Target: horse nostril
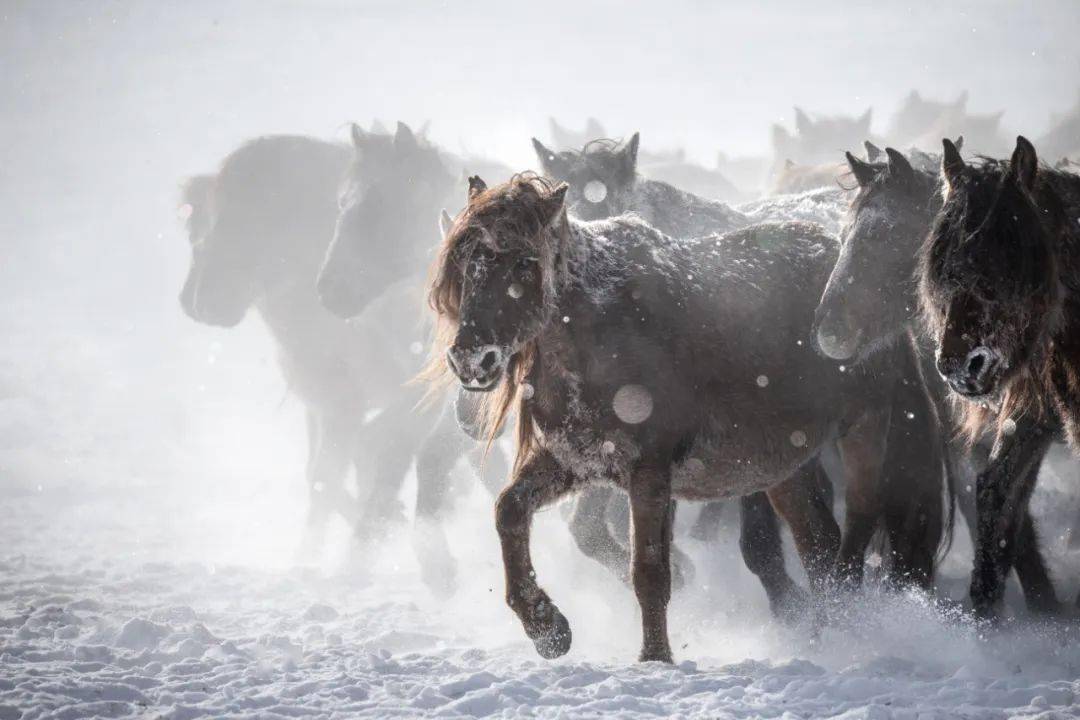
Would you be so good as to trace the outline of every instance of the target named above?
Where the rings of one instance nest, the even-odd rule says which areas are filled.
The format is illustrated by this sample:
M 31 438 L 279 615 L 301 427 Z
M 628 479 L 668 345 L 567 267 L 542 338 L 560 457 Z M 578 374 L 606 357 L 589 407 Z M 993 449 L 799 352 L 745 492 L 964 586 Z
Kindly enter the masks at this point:
M 972 378 L 977 378 L 979 375 L 985 364 L 985 358 L 981 353 L 969 356 L 966 371 L 968 376 Z
M 484 355 L 480 364 L 481 369 L 485 372 L 489 372 L 496 364 L 498 360 L 498 353 L 494 350 L 489 350 Z

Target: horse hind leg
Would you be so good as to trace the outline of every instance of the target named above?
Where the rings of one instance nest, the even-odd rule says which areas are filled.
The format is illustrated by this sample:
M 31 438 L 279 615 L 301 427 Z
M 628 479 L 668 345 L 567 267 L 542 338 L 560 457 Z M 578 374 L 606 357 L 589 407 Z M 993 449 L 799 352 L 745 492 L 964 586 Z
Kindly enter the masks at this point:
M 838 579 L 848 586 L 858 586 L 862 582 L 866 551 L 881 518 L 884 505 L 884 486 L 882 473 L 890 415 L 888 409 L 875 409 L 864 414 L 838 442 L 846 483 L 846 511 L 841 545 L 836 560 L 836 572 Z
M 1029 507 L 1025 507 L 1022 512 L 1021 525 L 1017 539 L 1016 557 L 1014 561 L 1014 566 L 1024 594 L 1027 607 L 1035 613 L 1051 615 L 1059 613 L 1062 608 L 1056 594 L 1054 586 L 1040 549 L 1040 542 L 1033 518 Z M 1038 467 L 1033 470 L 1037 475 Z
M 594 485 L 585 487 L 576 497 L 569 523 L 570 532 L 579 550 L 587 557 L 598 562 L 610 571 L 623 582 L 630 582 L 630 554 L 626 547 L 614 537 L 606 520 L 610 504 L 621 499 L 613 489 L 607 487 Z
M 805 607 L 807 599 L 804 591 L 791 579 L 786 570 L 779 521 L 767 495 L 760 492 L 740 498 L 740 548 L 744 562 L 749 570 L 758 578 L 766 592 L 773 615 L 786 622 L 794 621 Z
M 767 491 L 768 498 L 776 512 L 786 521 L 792 532 L 796 548 L 815 593 L 822 595 L 831 583 L 833 567 L 841 542 L 840 529 L 833 515 L 831 506 L 822 491 L 823 482 L 827 482 L 819 460 L 815 457 L 799 468 L 791 477 Z

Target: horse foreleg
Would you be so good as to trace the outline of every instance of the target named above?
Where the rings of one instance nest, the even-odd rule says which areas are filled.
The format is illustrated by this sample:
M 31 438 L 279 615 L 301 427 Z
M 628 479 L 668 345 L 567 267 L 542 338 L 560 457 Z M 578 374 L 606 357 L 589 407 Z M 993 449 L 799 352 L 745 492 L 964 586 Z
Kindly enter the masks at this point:
M 550 453 L 541 450 L 528 460 L 500 495 L 496 503 L 495 519 L 503 557 L 506 586 L 506 601 L 521 621 L 527 635 L 533 642 L 539 655 L 549 659 L 563 655 L 569 650 L 572 638 L 569 623 L 537 582 L 529 546 L 532 517 L 537 510 L 553 502 L 574 489 L 574 477 L 560 467 Z
M 352 509 L 352 504 L 344 489 L 344 481 L 348 471 L 349 459 L 355 438 L 356 420 L 346 413 L 334 412 L 321 412 L 308 407 L 306 414 L 308 445 L 308 457 L 306 471 L 308 494 L 307 527 L 300 552 L 301 556 L 309 556 L 319 551 L 322 545 L 329 516 L 336 511 L 352 519 L 348 510 Z
M 740 498 L 740 548 L 745 565 L 760 581 L 766 592 L 773 615 L 786 620 L 793 619 L 805 603 L 805 594 L 787 574 L 784 559 L 781 533 L 778 519 L 766 493 L 758 492 Z M 720 503 L 712 503 L 707 509 Z
M 1053 434 L 1035 423 L 1021 419 L 1012 435 L 1001 436 L 991 455 L 989 466 L 979 473 L 976 482 L 976 508 L 977 520 L 975 558 L 970 594 L 976 616 L 993 619 L 1004 593 L 1004 581 L 1019 548 L 1019 531 L 1037 476 L 1037 467 L 1052 441 Z
M 354 460 L 358 474 L 367 474 L 371 484 L 357 527 L 357 534 L 362 537 L 375 532 L 389 522 L 402 520 L 404 512 L 398 497 L 409 466 L 432 425 L 432 416 L 414 413 L 412 397 L 403 397 L 396 403 L 385 409 L 363 429 L 363 447 Z
M 830 507 L 821 491 L 824 474 L 817 458 L 813 458 L 798 469 L 791 477 L 767 491 L 768 498 L 777 512 L 791 528 L 796 548 L 815 592 L 822 593 L 828 586 L 840 543 L 840 530 Z
M 450 408 L 446 407 L 442 412 L 438 423 L 421 445 L 416 457 L 417 494 L 413 538 L 413 544 L 420 567 L 422 581 L 436 596 L 447 597 L 454 592 L 456 585 L 456 563 L 450 553 L 443 523 L 448 506 L 448 496 L 451 484 L 451 472 L 456 462 L 472 443 L 460 430 Z
M 864 555 L 882 514 L 884 503 L 883 475 L 882 470 L 890 420 L 889 409 L 878 409 L 865 413 L 838 442 L 846 483 L 845 497 L 846 505 L 844 528 L 839 554 L 836 559 L 837 574 L 840 579 L 853 585 L 861 584 L 863 575 Z
M 638 468 L 631 477 L 629 489 L 632 524 L 632 576 L 634 589 L 640 606 L 643 632 L 642 646 L 639 661 L 673 662 L 667 631 L 667 607 L 671 594 L 671 575 L 670 560 L 675 506 L 671 498 L 670 471 L 666 468 Z

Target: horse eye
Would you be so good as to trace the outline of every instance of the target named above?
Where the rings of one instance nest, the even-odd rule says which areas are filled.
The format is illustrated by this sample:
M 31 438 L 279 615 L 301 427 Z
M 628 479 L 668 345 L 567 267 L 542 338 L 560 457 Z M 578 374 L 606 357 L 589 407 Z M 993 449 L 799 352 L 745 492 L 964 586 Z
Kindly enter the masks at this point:
M 516 264 L 516 269 L 521 271 L 525 271 L 531 269 L 535 262 L 536 262 L 534 258 L 530 258 L 526 257 L 518 260 Z

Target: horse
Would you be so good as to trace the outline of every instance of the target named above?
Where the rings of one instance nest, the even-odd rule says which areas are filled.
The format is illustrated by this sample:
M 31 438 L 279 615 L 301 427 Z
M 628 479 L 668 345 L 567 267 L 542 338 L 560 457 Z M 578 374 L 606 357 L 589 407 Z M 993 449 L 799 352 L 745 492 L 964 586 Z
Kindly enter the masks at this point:
M 608 140 L 587 144 L 581 151 L 553 153 L 536 140 L 532 141 L 540 164 L 548 176 L 570 183 L 566 198 L 573 214 L 598 219 L 631 212 L 670 237 L 690 237 L 706 228 L 713 232 L 723 232 L 770 220 L 813 220 L 831 232 L 838 229 L 845 202 L 840 188 L 772 198 L 734 208 L 638 176 L 635 171 L 636 134 L 624 143 Z M 925 586 L 932 576 L 940 512 L 940 452 L 926 453 L 923 448 L 939 446 L 933 410 L 914 387 L 920 383 L 908 350 L 896 350 L 896 390 L 892 440 L 888 448 L 890 466 L 885 487 L 849 487 L 848 536 L 851 540 L 849 560 L 866 549 L 857 538 L 870 539 L 866 531 L 882 514 L 895 552 L 894 578 L 912 580 Z M 775 518 L 760 497 L 749 496 L 741 499 L 743 518 L 755 524 L 744 528 L 741 545 L 746 565 L 762 580 L 774 611 L 791 606 L 787 596 L 793 586 L 784 570 Z M 709 526 L 719 521 L 718 507 L 704 508 L 693 534 L 701 538 L 712 535 Z M 926 533 L 915 539 L 905 533 L 919 526 L 919 516 L 926 518 Z M 908 415 L 915 415 L 921 420 L 914 428 Z M 861 576 L 857 570 L 850 571 L 856 579 Z M 704 226 L 703 218 L 713 222 Z
M 226 158 L 217 174 L 194 177 L 186 183 L 182 199 L 192 251 L 191 266 L 179 299 L 185 312 L 198 322 L 225 327 L 236 326 L 252 307 L 258 311 L 273 336 L 286 383 L 304 404 L 308 437 L 308 550 L 316 550 L 329 516 L 338 511 L 362 535 L 401 515 L 396 499 L 409 464 L 417 460 L 417 535 L 431 535 L 425 530 L 445 508 L 448 467 L 470 449 L 446 409 L 416 418 L 402 412 L 403 384 L 416 372 L 422 359 L 415 351 L 424 335 L 416 321 L 417 291 L 399 283 L 388 283 L 374 291 L 365 306 L 371 311 L 349 324 L 330 313 L 321 304 L 314 284 L 336 224 L 338 185 L 353 156 L 347 146 L 306 137 L 270 135 L 245 143 Z M 370 480 L 370 496 L 363 513 L 344 485 L 351 464 L 360 480 Z M 450 580 L 437 562 L 421 563 L 425 581 L 442 592 Z M 408 143 L 409 128 L 399 125 L 398 139 L 383 136 L 387 142 Z M 364 423 L 366 413 L 381 408 L 375 420 Z M 500 474 L 496 457 L 487 477 Z
M 354 126 L 352 130 L 353 158 L 340 182 L 338 219 L 316 282 L 322 303 L 339 317 L 348 318 L 360 310 L 390 282 L 422 293 L 429 256 L 439 243 L 433 221 L 450 201 L 456 174 L 467 168 L 485 166 L 474 159 L 460 159 L 406 133 L 407 125 L 394 137 L 374 135 Z M 461 395 L 455 400 L 453 413 L 444 409 L 444 419 L 436 425 L 441 430 L 423 443 L 417 459 L 418 492 L 416 546 L 423 577 L 434 577 L 433 588 L 452 585 L 454 564 L 446 549 L 448 544 L 439 521 L 447 489 L 446 476 L 454 460 L 462 454 L 462 441 L 471 436 L 466 448 L 475 450 L 474 439 L 488 440 L 470 431 L 474 409 L 471 396 Z M 623 578 L 630 563 L 620 543 L 615 540 L 605 520 L 606 508 L 599 497 L 575 506 L 568 523 L 573 539 L 586 555 L 599 560 Z M 417 406 L 422 407 L 423 391 L 403 379 L 396 384 L 392 411 L 406 424 Z M 412 297 L 402 309 L 409 317 L 401 326 L 417 325 L 422 316 L 422 301 L 412 303 Z M 502 465 L 495 463 L 484 471 L 485 485 L 496 493 L 502 486 L 496 479 Z M 680 558 L 677 580 L 687 582 L 691 569 L 689 559 Z M 431 448 L 448 448 L 443 452 L 431 452 Z M 487 163 L 498 172 L 510 172 Z
M 870 128 L 873 110 L 869 108 L 857 118 L 841 116 L 812 118 L 803 110 L 796 106 L 795 111 L 795 134 L 778 124 L 772 125 L 772 137 L 773 161 L 770 175 L 774 176 L 780 172 L 786 159 L 800 165 L 817 165 L 834 162 L 836 148 L 850 147 L 871 136 Z
M 925 99 L 913 89 L 891 120 L 888 135 L 897 146 L 905 146 L 923 151 L 936 147 L 940 138 L 944 136 L 952 137 L 962 133 L 968 140 L 969 146 L 983 153 L 995 153 L 1008 146 L 1000 130 L 1000 123 L 1004 113 L 972 114 L 967 112 L 968 93 L 964 91 L 955 101 L 938 101 Z M 909 159 L 914 160 L 913 153 L 909 150 Z
M 990 464 L 977 480 L 978 538 L 971 594 L 977 615 L 995 619 L 1003 592 L 1003 578 L 1015 559 L 1023 519 L 1035 478 L 1031 469 L 1061 433 L 1075 452 L 1080 446 L 1080 295 L 1077 290 L 1080 273 L 1080 231 L 1075 220 L 1080 212 L 1080 176 L 1039 166 L 1035 147 L 1020 135 L 1009 161 L 986 159 L 966 164 L 951 141 L 943 141 L 942 176 L 943 203 L 918 253 L 919 306 L 937 351 L 936 366 L 959 404 L 962 424 L 971 440 L 989 428 L 995 435 Z
M 936 381 L 933 351 L 927 347 L 918 316 L 919 303 L 915 278 L 919 248 L 941 206 L 939 172 L 915 168 L 903 154 L 889 147 L 882 155 L 882 162 L 864 162 L 848 152 L 847 161 L 857 187 L 840 239 L 840 253 L 816 312 L 814 337 L 820 349 L 834 359 L 858 363 L 902 342 L 913 342 L 919 350 L 921 373 L 943 423 L 950 426 L 952 414 L 943 384 Z M 1025 509 L 1019 537 L 1015 568 L 1029 608 L 1038 613 L 1050 613 L 1059 609 L 1054 589 L 1041 554 L 1034 522 Z M 984 443 L 971 448 L 955 439 L 948 445 L 951 477 L 971 477 L 986 468 L 989 450 Z M 959 505 L 973 534 L 977 526 L 973 495 L 961 492 Z M 1032 469 L 1032 484 L 1040 469 L 1037 462 Z M 963 145 L 960 137 L 953 146 Z
M 590 484 L 607 481 L 627 491 L 631 504 L 633 585 L 641 610 L 643 636 L 640 660 L 672 661 L 665 612 L 669 597 L 673 498 L 716 500 L 763 491 L 791 527 L 813 587 L 821 593 L 846 557 L 835 518 L 820 494 L 820 452 L 827 443 L 839 442 L 852 484 L 859 485 L 880 466 L 892 385 L 867 366 L 842 371 L 812 350 L 808 335 L 813 307 L 836 260 L 835 242 L 817 226 L 801 223 L 770 223 L 694 240 L 671 239 L 632 215 L 588 223 L 567 215 L 567 186 L 526 172 L 490 190 L 480 178 L 471 178 L 466 209 L 458 215 L 433 264 L 428 298 L 438 327 L 425 375 L 436 389 L 454 380 L 470 392 L 487 393 L 485 425 L 493 434 L 513 409 L 517 417 L 517 449 L 511 481 L 496 501 L 496 521 L 506 574 L 506 600 L 543 658 L 565 655 L 571 644 L 570 624 L 538 584 L 528 548 L 530 521 L 536 510 Z
M 811 165 L 804 165 L 796 163 L 790 159 L 786 159 L 782 167 L 774 177 L 772 185 L 769 190 L 769 195 L 781 195 L 799 193 L 825 187 L 832 187 L 836 185 L 839 177 L 846 169 L 844 165 L 833 162 Z

